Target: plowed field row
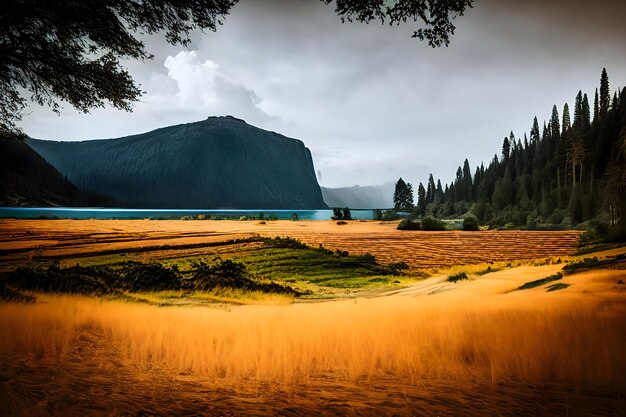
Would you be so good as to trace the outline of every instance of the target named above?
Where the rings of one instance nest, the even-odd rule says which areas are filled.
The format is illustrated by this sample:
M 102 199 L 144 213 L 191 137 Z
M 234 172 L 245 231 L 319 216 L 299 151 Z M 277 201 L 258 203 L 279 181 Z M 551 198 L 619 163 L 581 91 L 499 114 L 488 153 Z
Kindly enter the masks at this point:
M 170 256 L 199 255 L 216 253 L 219 242 L 258 235 L 267 237 L 290 236 L 315 246 L 321 244 L 328 248 L 344 250 L 354 254 L 371 253 L 383 262 L 407 262 L 412 269 L 440 268 L 456 265 L 560 257 L 573 254 L 580 236 L 580 231 L 487 231 L 473 232 L 451 231 L 438 232 L 400 231 L 395 229 L 395 222 L 350 222 L 343 226 L 329 221 L 278 221 L 261 224 L 256 221 L 158 221 L 134 220 L 0 220 L 0 268 L 8 269 L 13 265 L 35 259 L 52 259 L 77 258 L 107 253 L 141 252 L 144 259 L 157 259 Z

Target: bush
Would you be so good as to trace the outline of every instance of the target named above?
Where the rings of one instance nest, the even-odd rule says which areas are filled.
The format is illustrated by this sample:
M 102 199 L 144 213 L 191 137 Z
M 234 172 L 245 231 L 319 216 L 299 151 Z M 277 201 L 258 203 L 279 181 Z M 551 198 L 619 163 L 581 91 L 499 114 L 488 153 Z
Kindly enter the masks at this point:
M 428 216 L 422 218 L 421 223 L 421 230 L 428 231 L 439 231 L 444 230 L 446 229 L 445 224 L 444 222 L 438 219 Z
M 462 272 L 457 274 L 449 276 L 447 279 L 448 283 L 449 282 L 455 283 L 462 280 L 467 280 L 468 278 L 467 274 L 464 272 Z
M 115 284 L 115 288 L 131 292 L 175 290 L 180 289 L 181 281 L 177 268 L 169 268 L 157 263 L 146 264 L 138 262 L 125 262 L 122 266 Z
M 278 248 L 301 249 L 305 249 L 309 248 L 309 246 L 295 238 L 289 237 L 282 237 L 278 236 L 273 238 L 260 238 L 260 241 L 264 242 L 266 246 Z
M 555 274 L 542 279 L 537 280 L 529 282 L 526 283 L 519 287 L 518 286 L 518 290 L 521 290 L 533 288 L 547 284 L 547 283 L 562 279 L 563 275 L 559 272 Z
M 399 230 L 420 230 L 421 228 L 421 224 L 419 221 L 415 221 L 408 218 L 406 218 L 401 220 L 397 226 L 398 231 Z
M 480 228 L 479 223 L 477 218 L 471 215 L 465 218 L 463 222 L 463 230 L 466 231 L 478 231 Z
M 219 260 L 213 265 L 208 265 L 202 261 L 194 263 L 191 279 L 187 280 L 186 286 L 193 290 L 202 291 L 208 291 L 221 288 L 226 288 L 239 289 L 247 291 L 259 291 L 298 296 L 300 293 L 288 286 L 275 283 L 261 283 L 249 277 L 245 265 L 231 260 Z

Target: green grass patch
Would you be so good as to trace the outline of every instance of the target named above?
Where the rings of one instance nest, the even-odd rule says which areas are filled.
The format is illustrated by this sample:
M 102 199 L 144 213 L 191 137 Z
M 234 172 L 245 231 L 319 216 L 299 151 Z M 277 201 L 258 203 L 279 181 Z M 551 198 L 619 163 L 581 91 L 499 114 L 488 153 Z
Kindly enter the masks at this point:
M 562 279 L 563 275 L 563 274 L 559 272 L 555 274 L 541 279 L 529 282 L 526 283 L 519 287 L 518 286 L 518 290 L 522 290 L 529 289 L 544 285 L 551 282 Z

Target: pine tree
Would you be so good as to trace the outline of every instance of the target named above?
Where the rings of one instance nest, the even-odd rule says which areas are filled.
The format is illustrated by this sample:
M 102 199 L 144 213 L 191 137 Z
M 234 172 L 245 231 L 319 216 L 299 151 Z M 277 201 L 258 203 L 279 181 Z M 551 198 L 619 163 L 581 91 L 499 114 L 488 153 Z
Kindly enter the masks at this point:
M 607 114 L 609 107 L 610 101 L 610 97 L 609 82 L 607 73 L 605 68 L 603 68 L 601 76 L 600 86 L 599 107 L 599 113 L 602 118 Z
M 456 176 L 454 184 L 454 202 L 460 201 L 464 199 L 465 195 L 462 188 L 463 188 L 463 172 L 461 167 L 457 168 Z
M 502 152 L 503 162 L 507 164 L 510 156 L 510 144 L 509 140 L 506 136 L 503 141 L 502 150 Z
M 586 93 L 585 93 L 583 98 L 582 105 L 582 127 L 585 129 L 589 127 L 590 125 L 590 107 L 588 97 Z
M 406 183 L 401 177 L 397 182 L 395 186 L 395 190 L 393 199 L 394 201 L 394 209 L 397 211 L 411 211 L 413 207 L 413 194 L 412 187 L 410 183 Z
M 469 159 L 465 159 L 463 169 L 463 188 L 464 194 L 462 199 L 468 201 L 472 201 L 472 176 L 470 166 L 468 160 Z
M 595 92 L 594 101 L 593 120 L 594 122 L 598 120 L 599 110 L 599 104 L 598 93 L 598 89 L 596 88 Z
M 556 105 L 554 105 L 552 110 L 552 114 L 550 122 L 551 130 L 551 135 L 553 139 L 553 140 L 557 140 L 560 136 L 560 125 L 558 111 Z
M 427 204 L 433 203 L 434 201 L 435 196 L 436 188 L 433 175 L 432 176 L 432 172 L 429 176 L 426 193 L 426 200 Z
M 438 179 L 437 183 L 435 196 L 434 203 L 437 204 L 442 203 L 444 200 L 444 191 L 442 187 L 441 181 Z
M 426 198 L 426 191 L 422 183 L 420 181 L 418 188 L 418 194 L 417 211 L 419 215 L 424 215 L 426 211 L 427 203 L 428 205 Z
M 537 117 L 535 116 L 533 121 L 533 125 L 530 132 L 530 139 L 531 143 L 538 143 L 540 139 L 539 125 L 538 124 Z
M 573 127 L 576 129 L 581 129 L 582 127 L 582 92 L 580 89 L 575 99 L 574 116 Z
M 570 122 L 570 116 L 569 107 L 567 103 L 565 103 L 564 106 L 563 110 L 562 133 L 565 134 L 570 128 L 571 127 Z

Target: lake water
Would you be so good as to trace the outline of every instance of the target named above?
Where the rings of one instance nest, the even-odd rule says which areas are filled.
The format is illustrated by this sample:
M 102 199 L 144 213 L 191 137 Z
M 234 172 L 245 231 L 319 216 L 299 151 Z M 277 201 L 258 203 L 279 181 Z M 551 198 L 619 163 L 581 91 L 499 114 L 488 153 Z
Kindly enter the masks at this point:
M 188 209 L 136 209 L 114 208 L 78 208 L 56 207 L 34 208 L 10 207 L 0 207 L 0 218 L 38 219 L 42 218 L 61 219 L 180 219 L 184 217 L 192 217 L 197 218 L 198 215 L 211 216 L 226 216 L 236 218 L 243 216 L 258 217 L 262 213 L 266 220 L 273 215 L 279 219 L 292 219 L 294 212 L 300 220 L 330 220 L 333 214 L 333 210 L 304 210 L 240 209 L 208 209 L 204 210 Z M 366 209 L 358 210 L 351 210 L 353 219 L 364 220 L 374 220 L 374 209 Z

